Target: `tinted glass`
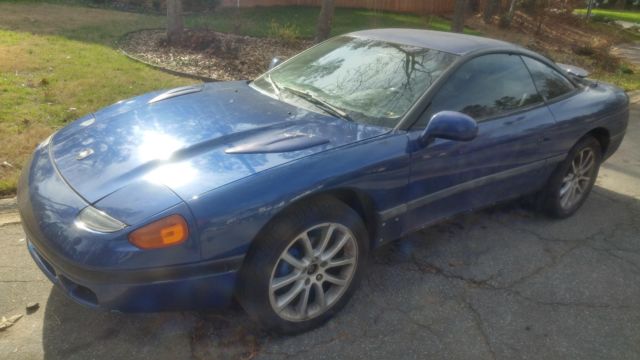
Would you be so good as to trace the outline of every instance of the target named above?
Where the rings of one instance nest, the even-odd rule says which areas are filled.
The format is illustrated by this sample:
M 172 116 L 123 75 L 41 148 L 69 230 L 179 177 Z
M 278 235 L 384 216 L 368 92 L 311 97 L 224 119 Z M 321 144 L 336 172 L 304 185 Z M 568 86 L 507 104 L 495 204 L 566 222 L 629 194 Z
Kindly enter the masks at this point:
M 528 57 L 522 57 L 530 71 L 536 86 L 540 93 L 548 100 L 561 96 L 574 90 L 573 84 L 561 74 L 554 69 L 538 61 Z
M 439 111 L 448 110 L 462 112 L 478 120 L 484 119 L 542 102 L 542 98 L 536 90 L 530 75 L 519 56 L 503 54 L 493 54 L 475 58 L 464 64 L 452 75 L 434 97 L 427 113 L 417 126 L 424 126 L 430 117 Z
M 454 60 L 457 56 L 434 50 L 362 38 L 344 36 L 330 40 L 296 57 L 270 72 L 271 78 L 282 90 L 283 101 L 298 101 L 286 88 L 305 91 L 347 112 L 354 119 L 358 121 L 391 127 L 395 126 L 412 105 L 431 85 Z M 264 75 L 255 81 L 254 85 L 265 91 L 274 92 L 273 87 Z

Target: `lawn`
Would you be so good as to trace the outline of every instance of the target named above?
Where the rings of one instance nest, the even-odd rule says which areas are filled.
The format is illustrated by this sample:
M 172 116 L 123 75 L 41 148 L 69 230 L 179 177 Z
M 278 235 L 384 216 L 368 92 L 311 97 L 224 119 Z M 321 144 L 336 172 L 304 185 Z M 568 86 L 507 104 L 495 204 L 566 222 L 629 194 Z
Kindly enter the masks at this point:
M 259 37 L 271 36 L 272 23 L 274 23 L 295 29 L 299 36 L 305 38 L 313 38 L 315 30 L 315 25 L 318 15 L 318 8 L 310 7 L 301 7 L 283 6 L 281 7 L 262 7 L 239 9 L 232 8 L 222 9 L 213 14 L 197 15 L 188 16 L 185 22 L 188 27 L 209 28 L 224 32 L 230 32 Z M 450 31 L 450 21 L 436 16 L 420 16 L 408 14 L 386 13 L 370 10 L 337 8 L 331 34 L 336 35 L 369 28 L 399 27 L 422 28 L 427 28 L 444 31 Z M 471 30 L 467 30 L 468 33 L 476 33 Z
M 116 51 L 111 45 L 116 38 L 127 31 L 141 27 L 162 25 L 162 18 L 84 8 L 42 4 L 14 4 L 0 3 L 0 164 L 0 168 L 0 195 L 7 195 L 15 192 L 16 181 L 23 163 L 36 144 L 56 129 L 82 115 L 119 100 L 155 89 L 173 87 L 194 82 L 189 80 L 162 73 L 130 60 Z
M 634 11 L 608 10 L 610 9 L 592 9 L 592 15 L 607 18 L 613 20 L 619 20 L 631 22 L 640 23 L 640 12 Z M 574 10 L 576 14 L 585 15 L 588 11 L 585 9 Z
M 155 89 L 179 86 L 195 81 L 166 74 L 130 60 L 118 52 L 113 43 L 126 32 L 138 29 L 164 27 L 165 17 L 158 15 L 149 15 L 86 7 L 79 4 L 55 4 L 25 1 L 0 2 L 0 196 L 13 194 L 22 165 L 35 145 L 56 129 L 77 118 L 116 101 Z M 192 27 L 205 27 L 222 31 L 257 36 L 272 36 L 272 24 L 287 27 L 303 37 L 312 37 L 318 9 L 304 7 L 281 7 L 276 8 L 230 9 L 207 15 L 191 15 L 186 18 L 186 25 Z M 437 17 L 423 17 L 362 10 L 337 9 L 334 30 L 335 34 L 371 27 L 416 27 L 449 30 L 449 22 Z

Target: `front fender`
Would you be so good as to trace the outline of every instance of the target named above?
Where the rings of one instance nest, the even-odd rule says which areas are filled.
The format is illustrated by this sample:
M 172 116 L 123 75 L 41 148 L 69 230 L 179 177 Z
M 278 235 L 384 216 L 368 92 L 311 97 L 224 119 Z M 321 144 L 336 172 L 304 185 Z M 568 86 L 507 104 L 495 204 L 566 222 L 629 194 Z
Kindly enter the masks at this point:
M 187 202 L 196 217 L 201 236 L 200 239 L 203 259 L 223 258 L 245 254 L 253 240 L 267 223 L 287 207 L 306 197 L 339 189 L 351 188 L 366 194 L 371 200 L 375 211 L 392 207 L 404 202 L 405 192 L 409 174 L 408 137 L 403 133 L 390 135 L 312 156 L 256 174 L 214 190 Z

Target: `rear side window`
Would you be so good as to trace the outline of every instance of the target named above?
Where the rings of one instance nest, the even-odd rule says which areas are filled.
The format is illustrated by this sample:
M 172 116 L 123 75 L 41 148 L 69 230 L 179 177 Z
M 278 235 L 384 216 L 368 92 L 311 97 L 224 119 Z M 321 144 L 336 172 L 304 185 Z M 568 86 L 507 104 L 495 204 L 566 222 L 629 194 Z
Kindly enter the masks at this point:
M 434 97 L 426 115 L 415 125 L 424 127 L 430 118 L 438 112 L 446 110 L 462 112 L 478 120 L 486 119 L 543 102 L 542 98 L 536 89 L 529 73 L 520 56 L 504 54 L 492 54 L 475 58 L 462 65 L 447 81 Z
M 546 100 L 551 100 L 571 92 L 575 89 L 572 83 L 564 76 L 554 69 L 541 62 L 528 57 L 522 57 L 534 80 L 535 85 L 539 91 Z

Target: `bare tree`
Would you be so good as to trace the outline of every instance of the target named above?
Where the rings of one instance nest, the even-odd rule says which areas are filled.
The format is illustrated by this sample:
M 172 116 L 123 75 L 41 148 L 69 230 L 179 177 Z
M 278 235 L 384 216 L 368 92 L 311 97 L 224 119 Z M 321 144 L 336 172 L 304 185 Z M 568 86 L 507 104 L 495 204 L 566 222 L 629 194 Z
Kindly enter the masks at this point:
M 335 0 L 323 0 L 321 9 L 318 21 L 315 41 L 318 43 L 325 40 L 329 38 L 331 32 L 332 22 L 335 10 Z
M 486 24 L 490 23 L 495 13 L 499 6 L 498 0 L 488 0 L 485 2 L 485 6 L 483 14 L 483 20 Z
M 167 38 L 170 43 L 175 43 L 181 39 L 183 32 L 184 25 L 183 23 L 182 4 L 182 0 L 167 0 L 166 7 L 167 5 Z
M 589 0 L 587 10 L 586 17 L 588 20 L 591 16 L 594 0 Z
M 510 27 L 515 13 L 516 6 L 518 2 L 518 0 L 511 0 L 509 8 L 505 15 L 504 13 L 501 18 L 500 26 L 505 28 Z
M 510 21 L 512 19 L 515 12 L 515 10 L 518 0 L 511 0 L 508 12 L 508 17 Z
M 467 5 L 467 0 L 456 0 L 455 5 L 454 16 L 452 25 L 451 30 L 455 32 L 464 32 L 465 12 Z

